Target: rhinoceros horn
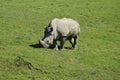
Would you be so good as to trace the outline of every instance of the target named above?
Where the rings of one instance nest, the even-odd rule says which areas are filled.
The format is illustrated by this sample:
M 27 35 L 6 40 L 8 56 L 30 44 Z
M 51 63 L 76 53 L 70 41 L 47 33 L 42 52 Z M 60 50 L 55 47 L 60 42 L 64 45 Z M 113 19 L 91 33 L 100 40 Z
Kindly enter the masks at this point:
M 44 41 L 40 40 L 39 39 L 39 43 L 43 45 L 45 44 Z
M 39 42 L 44 48 L 48 48 L 50 46 L 43 41 L 44 40 L 40 40 Z

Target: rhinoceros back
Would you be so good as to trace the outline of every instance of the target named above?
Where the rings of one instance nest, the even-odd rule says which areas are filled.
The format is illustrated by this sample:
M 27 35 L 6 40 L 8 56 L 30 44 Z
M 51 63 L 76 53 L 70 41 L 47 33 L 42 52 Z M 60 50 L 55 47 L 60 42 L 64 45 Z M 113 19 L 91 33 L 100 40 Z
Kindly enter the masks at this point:
M 56 19 L 53 19 L 51 23 L 53 28 L 54 28 L 54 31 L 53 31 L 56 36 L 69 36 L 73 35 L 74 36 L 79 34 L 80 30 L 80 24 L 79 26 L 78 22 L 75 21 L 75 20 L 67 18 L 60 19 L 54 18 Z

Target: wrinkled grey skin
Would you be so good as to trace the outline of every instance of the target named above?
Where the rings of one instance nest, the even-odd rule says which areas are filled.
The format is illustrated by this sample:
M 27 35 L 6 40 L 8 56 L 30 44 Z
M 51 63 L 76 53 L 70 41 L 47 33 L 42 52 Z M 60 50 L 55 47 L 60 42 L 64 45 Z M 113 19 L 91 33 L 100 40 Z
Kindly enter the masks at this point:
M 76 21 L 72 19 L 66 18 L 60 19 L 56 18 L 54 19 L 53 19 L 45 29 L 44 33 L 44 37 L 43 37 L 41 41 L 40 39 L 40 44 L 42 44 L 44 48 L 48 48 L 50 45 L 54 45 L 54 49 L 57 50 L 58 50 L 57 41 L 60 41 L 60 49 L 62 50 L 64 49 L 64 45 L 66 41 L 66 40 L 70 40 L 68 41 L 72 44 L 72 48 L 75 49 L 76 49 L 77 42 L 78 36 L 80 32 L 80 26 Z

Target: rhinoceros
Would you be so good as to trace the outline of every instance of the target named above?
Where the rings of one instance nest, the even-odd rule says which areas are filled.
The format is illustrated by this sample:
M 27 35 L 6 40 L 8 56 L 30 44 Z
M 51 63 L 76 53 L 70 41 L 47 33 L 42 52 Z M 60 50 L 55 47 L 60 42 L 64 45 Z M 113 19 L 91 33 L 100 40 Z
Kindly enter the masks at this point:
M 72 48 L 75 49 L 76 49 L 77 46 L 76 46 L 78 38 L 78 36 L 80 32 L 80 27 L 79 23 L 72 19 L 68 18 L 63 18 L 61 19 L 55 18 L 48 24 L 47 28 L 46 26 L 44 32 L 44 36 L 40 41 L 39 39 L 39 43 L 45 48 L 49 48 L 52 44 L 53 45 L 55 50 L 59 50 L 59 49 L 62 50 L 64 49 L 64 45 L 66 41 L 66 40 L 70 40 L 68 41 L 72 44 Z M 57 41 L 60 41 L 60 45 L 59 48 L 58 48 Z

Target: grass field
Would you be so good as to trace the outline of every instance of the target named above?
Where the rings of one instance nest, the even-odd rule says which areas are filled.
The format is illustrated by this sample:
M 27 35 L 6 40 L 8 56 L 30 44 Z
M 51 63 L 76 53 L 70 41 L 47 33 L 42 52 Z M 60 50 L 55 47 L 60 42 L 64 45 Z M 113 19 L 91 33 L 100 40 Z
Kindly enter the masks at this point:
M 0 80 L 120 80 L 120 0 L 0 0 Z M 42 38 L 43 34 L 44 27 L 49 23 L 51 19 L 56 18 L 54 17 L 61 18 L 66 17 L 74 19 L 80 23 L 81 27 L 81 32 L 79 37 L 78 46 L 77 50 L 66 49 L 62 51 L 57 51 L 50 49 L 39 48 L 35 48 L 30 46 L 38 43 L 38 40 Z M 69 47 L 71 46 L 69 42 L 65 43 L 65 47 Z

